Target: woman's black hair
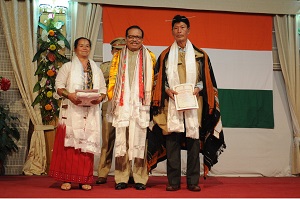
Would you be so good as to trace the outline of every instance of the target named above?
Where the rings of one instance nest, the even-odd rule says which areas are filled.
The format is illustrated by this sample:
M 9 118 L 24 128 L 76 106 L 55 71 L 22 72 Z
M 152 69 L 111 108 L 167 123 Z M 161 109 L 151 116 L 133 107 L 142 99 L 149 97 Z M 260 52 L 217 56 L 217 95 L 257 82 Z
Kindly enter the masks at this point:
M 92 46 L 90 39 L 84 37 L 80 37 L 76 39 L 74 43 L 74 49 L 76 49 L 78 45 L 79 40 L 84 39 L 88 41 L 91 48 L 91 44 Z

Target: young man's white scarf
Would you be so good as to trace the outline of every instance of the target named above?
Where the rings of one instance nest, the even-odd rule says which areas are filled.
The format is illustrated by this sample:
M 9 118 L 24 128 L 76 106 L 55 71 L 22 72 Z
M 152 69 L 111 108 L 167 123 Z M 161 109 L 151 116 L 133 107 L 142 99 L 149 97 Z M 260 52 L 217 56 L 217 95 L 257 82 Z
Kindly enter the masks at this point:
M 167 123 L 168 132 L 184 132 L 186 129 L 186 137 L 194 138 L 195 139 L 199 139 L 199 124 L 198 120 L 197 109 L 194 109 L 182 111 L 176 111 L 175 101 L 169 98 L 168 110 Z M 178 46 L 175 40 L 171 47 L 169 54 L 166 69 L 167 67 L 167 74 L 168 82 L 171 89 L 174 86 L 180 84 L 178 72 Z M 187 39 L 185 55 L 186 75 L 186 83 L 191 83 L 195 85 L 196 81 L 196 68 L 195 53 L 191 42 Z M 184 127 L 184 122 L 185 124 L 185 130 Z
M 130 161 L 134 158 L 139 158 L 144 159 L 146 137 L 147 133 L 147 127 L 149 126 L 150 114 L 149 115 L 150 109 L 151 96 L 152 84 L 152 74 L 153 66 L 150 54 L 147 49 L 143 46 L 142 48 L 143 52 L 143 60 L 144 87 L 144 105 L 142 99 L 140 99 L 139 94 L 139 60 L 139 55 L 137 56 L 132 83 L 132 85 L 129 85 L 129 81 L 128 70 L 129 66 L 126 65 L 125 74 L 125 78 L 124 83 L 120 76 L 116 82 L 114 92 L 113 103 L 119 103 L 121 94 L 121 85 L 124 84 L 123 99 L 124 104 L 121 106 L 118 104 L 113 112 L 113 126 L 116 127 L 115 153 L 115 157 L 123 157 L 126 153 L 126 128 L 129 128 L 129 136 L 128 140 L 129 144 L 128 155 Z M 120 55 L 119 72 L 124 64 L 128 63 L 128 48 L 124 47 Z M 127 58 L 124 60 L 124 56 Z M 125 62 L 123 64 L 123 59 Z
M 65 146 L 68 147 L 73 147 L 76 149 L 81 149 L 82 152 L 88 152 L 96 154 L 96 153 L 100 153 L 100 114 L 99 105 L 95 105 L 90 107 L 84 107 L 75 105 L 69 100 L 67 100 L 68 104 L 68 110 L 67 112 Z M 71 63 L 72 65 L 67 89 L 71 93 L 75 92 L 76 89 L 84 89 L 84 71 L 81 63 L 77 56 L 74 56 Z M 98 67 L 94 61 L 90 60 L 89 59 L 93 73 L 93 89 L 100 89 L 100 71 Z M 84 116 L 86 118 L 84 121 Z

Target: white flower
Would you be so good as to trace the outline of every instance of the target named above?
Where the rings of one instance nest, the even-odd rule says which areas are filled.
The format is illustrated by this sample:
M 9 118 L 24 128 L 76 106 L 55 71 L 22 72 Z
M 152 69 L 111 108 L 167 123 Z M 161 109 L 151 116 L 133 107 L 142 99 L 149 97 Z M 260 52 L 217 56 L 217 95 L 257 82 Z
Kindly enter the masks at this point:
M 53 19 L 54 18 L 54 14 L 53 13 L 49 13 L 48 15 L 48 19 Z
M 43 77 L 40 81 L 40 86 L 43 87 L 45 86 L 47 80 L 48 79 Z
M 42 33 L 41 38 L 43 41 L 47 41 L 48 39 L 48 32 L 45 30 L 43 30 Z
M 45 62 L 49 61 L 47 60 L 45 55 L 41 55 L 41 62 L 47 63 Z
M 53 98 L 57 100 L 61 97 L 55 92 L 53 92 Z
M 61 29 L 61 28 L 63 25 L 63 23 L 61 22 L 56 22 L 54 25 L 55 28 L 60 29 Z
M 65 44 L 63 40 L 59 40 L 57 43 L 63 48 L 65 48 Z

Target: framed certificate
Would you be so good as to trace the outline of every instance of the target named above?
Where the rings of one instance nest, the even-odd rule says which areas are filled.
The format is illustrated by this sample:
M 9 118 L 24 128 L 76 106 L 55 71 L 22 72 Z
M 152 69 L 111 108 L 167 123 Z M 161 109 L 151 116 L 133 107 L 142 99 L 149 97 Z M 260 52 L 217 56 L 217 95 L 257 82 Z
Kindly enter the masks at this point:
M 198 107 L 199 109 L 197 100 L 196 95 L 193 95 L 194 89 L 194 85 L 190 83 L 186 83 L 184 84 L 180 84 L 173 87 L 173 90 L 177 92 L 178 94 L 174 96 L 176 108 L 178 110 L 197 109 Z
M 88 89 L 86 90 L 75 90 L 77 98 L 82 101 L 78 106 L 90 106 L 95 105 L 91 103 L 91 101 L 96 100 L 100 97 L 100 94 L 98 93 L 98 89 Z

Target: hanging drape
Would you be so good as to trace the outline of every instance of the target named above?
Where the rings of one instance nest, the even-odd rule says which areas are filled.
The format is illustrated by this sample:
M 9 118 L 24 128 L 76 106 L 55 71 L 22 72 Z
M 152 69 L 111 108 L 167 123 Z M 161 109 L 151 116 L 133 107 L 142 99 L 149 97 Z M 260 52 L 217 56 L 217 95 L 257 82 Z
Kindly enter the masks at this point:
M 32 11 L 32 3 L 28 0 L 22 1 L 12 0 L 10 1 L 0 0 L 1 14 L 2 23 L 4 28 L 4 32 L 11 61 L 15 77 L 20 93 L 29 116 L 34 126 L 34 131 L 32 137 L 28 156 L 24 165 L 23 170 L 26 175 L 40 175 L 46 172 L 46 156 L 45 145 L 44 130 L 53 128 L 53 126 L 44 126 L 41 119 L 39 107 L 33 108 L 31 105 L 35 97 L 33 91 L 33 87 L 38 78 L 34 76 L 34 72 L 36 69 L 36 64 L 32 62 L 36 41 L 34 31 L 32 31 L 31 15 Z
M 292 174 L 299 174 L 300 172 L 300 113 L 300 80 L 299 51 L 299 39 L 297 23 L 297 15 L 276 15 L 274 18 L 274 23 L 276 39 L 277 44 L 280 63 L 286 87 L 287 96 L 292 119 L 293 129 L 293 135 L 292 158 Z
M 90 53 L 90 58 L 93 59 L 94 54 L 100 27 L 102 16 L 102 8 L 100 4 L 82 3 L 73 2 L 73 5 L 71 9 L 73 9 L 72 13 L 72 27 L 71 29 L 76 33 L 72 35 L 71 40 L 73 43 L 77 38 L 81 37 L 85 37 L 91 40 L 92 45 Z M 72 46 L 72 51 L 74 51 L 74 46 Z

